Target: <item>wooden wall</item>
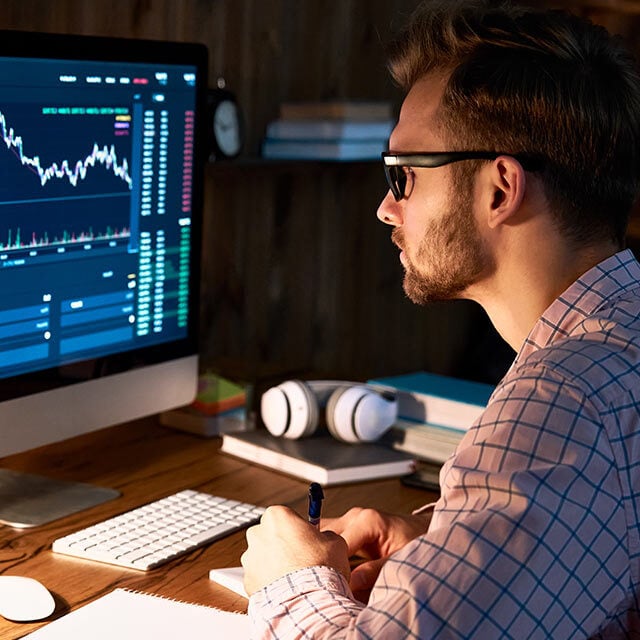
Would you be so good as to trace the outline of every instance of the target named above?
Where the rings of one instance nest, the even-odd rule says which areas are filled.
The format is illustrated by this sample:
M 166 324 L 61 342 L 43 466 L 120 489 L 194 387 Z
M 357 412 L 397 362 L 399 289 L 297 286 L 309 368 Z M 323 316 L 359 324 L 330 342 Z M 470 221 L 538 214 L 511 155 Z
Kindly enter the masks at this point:
M 210 165 L 207 169 L 203 238 L 202 343 L 203 367 L 213 367 L 229 374 L 260 380 L 299 375 L 316 375 L 357 379 L 421 369 L 496 382 L 514 354 L 496 337 L 482 311 L 471 303 L 458 302 L 419 309 L 406 300 L 401 289 L 402 272 L 387 228 L 375 219 L 376 206 L 386 190 L 379 163 L 262 163 L 256 159 L 265 125 L 276 116 L 280 101 L 330 98 L 391 99 L 397 106 L 401 98 L 388 79 L 384 63 L 384 43 L 418 3 L 413 0 L 4 0 L 0 28 L 206 42 L 210 52 L 210 85 L 221 75 L 243 105 L 248 135 L 243 159 L 232 163 Z M 639 46 L 640 3 L 634 0 L 579 0 L 553 4 L 586 13 Z

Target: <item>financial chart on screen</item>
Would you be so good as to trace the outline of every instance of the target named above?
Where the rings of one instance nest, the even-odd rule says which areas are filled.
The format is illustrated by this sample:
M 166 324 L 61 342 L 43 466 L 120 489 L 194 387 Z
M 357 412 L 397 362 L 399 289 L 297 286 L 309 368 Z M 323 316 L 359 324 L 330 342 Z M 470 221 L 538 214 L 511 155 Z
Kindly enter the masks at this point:
M 195 69 L 190 66 L 79 60 L 57 60 L 0 57 L 0 292 L 0 378 L 9 377 L 111 353 L 157 345 L 185 337 L 188 329 L 194 149 Z

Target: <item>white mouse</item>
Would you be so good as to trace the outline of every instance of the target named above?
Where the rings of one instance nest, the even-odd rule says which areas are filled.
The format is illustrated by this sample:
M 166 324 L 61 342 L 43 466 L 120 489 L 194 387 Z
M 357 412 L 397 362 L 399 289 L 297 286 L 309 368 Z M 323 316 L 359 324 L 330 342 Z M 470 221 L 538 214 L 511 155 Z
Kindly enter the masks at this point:
M 37 580 L 28 577 L 0 575 L 0 615 L 9 620 L 17 622 L 24 622 L 40 620 L 51 615 L 55 609 L 55 602 L 50 592 Z

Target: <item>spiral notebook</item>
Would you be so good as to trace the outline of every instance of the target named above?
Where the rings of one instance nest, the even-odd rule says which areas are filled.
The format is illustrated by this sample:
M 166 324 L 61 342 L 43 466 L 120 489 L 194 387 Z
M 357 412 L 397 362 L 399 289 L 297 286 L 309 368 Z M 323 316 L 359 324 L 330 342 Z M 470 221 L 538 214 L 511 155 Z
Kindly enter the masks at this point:
M 179 637 L 191 640 L 211 640 L 217 638 L 233 638 L 237 640 L 250 637 L 250 627 L 248 615 L 229 612 L 211 607 L 178 601 L 147 593 L 118 588 L 113 591 L 82 607 L 54 621 L 26 636 L 31 640 L 67 640 L 85 638 L 93 640 L 174 640 Z

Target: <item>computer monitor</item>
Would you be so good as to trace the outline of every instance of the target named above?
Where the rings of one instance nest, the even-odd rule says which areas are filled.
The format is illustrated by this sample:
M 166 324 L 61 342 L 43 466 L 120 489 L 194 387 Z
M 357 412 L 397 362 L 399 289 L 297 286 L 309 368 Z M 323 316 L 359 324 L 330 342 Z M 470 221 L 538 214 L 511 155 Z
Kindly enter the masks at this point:
M 0 457 L 110 425 L 152 414 L 192 401 L 197 387 L 198 361 L 197 349 L 202 176 L 205 155 L 204 114 L 207 80 L 207 49 L 196 44 L 0 31 L 0 213 Z M 10 474 L 12 501 L 18 504 L 22 479 Z

